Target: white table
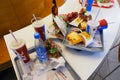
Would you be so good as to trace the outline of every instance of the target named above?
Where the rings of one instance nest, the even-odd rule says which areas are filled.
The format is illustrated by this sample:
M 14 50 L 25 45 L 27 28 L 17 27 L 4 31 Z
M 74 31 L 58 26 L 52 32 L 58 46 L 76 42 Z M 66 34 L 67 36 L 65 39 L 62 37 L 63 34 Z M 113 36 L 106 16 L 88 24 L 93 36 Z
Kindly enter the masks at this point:
M 120 11 L 119 11 L 120 9 L 118 4 L 116 0 L 115 3 L 115 4 L 112 8 L 106 9 L 104 9 L 102 8 L 100 13 L 97 19 L 98 20 L 102 19 L 106 19 L 109 22 L 115 22 L 111 24 L 110 23 L 108 29 L 104 30 L 103 34 L 104 44 L 104 50 L 101 52 L 92 53 L 83 51 L 76 51 L 72 49 L 69 49 L 63 46 L 63 44 L 59 43 L 62 48 L 63 52 L 64 53 L 62 53 L 65 58 L 69 63 L 71 66 L 80 77 L 83 80 L 87 80 L 96 69 L 105 57 L 107 54 L 112 45 L 113 42 L 117 34 L 117 32 L 119 28 L 119 23 L 120 17 L 119 15 Z M 16 31 L 14 33 L 17 38 L 23 38 L 26 42 L 27 48 L 29 48 L 34 46 L 34 40 L 33 33 L 34 35 L 34 30 L 32 26 L 33 25 L 28 25 L 30 26 L 26 26 L 26 27 Z M 78 0 L 67 0 L 59 9 L 59 14 L 62 14 L 74 11 L 79 11 L 81 6 L 78 2 Z M 18 79 L 19 80 L 20 80 L 20 78 L 16 68 L 14 60 L 16 56 L 13 52 L 14 51 L 10 50 L 9 45 L 11 41 L 13 39 L 10 34 L 8 34 L 4 36 L 4 37 L 10 56 L 15 72 Z M 45 24 L 46 28 L 50 25 L 51 25 L 52 20 L 52 16 L 50 15 L 46 17 L 43 20 Z M 98 9 L 97 7 L 93 7 L 91 12 L 94 18 L 96 14 Z

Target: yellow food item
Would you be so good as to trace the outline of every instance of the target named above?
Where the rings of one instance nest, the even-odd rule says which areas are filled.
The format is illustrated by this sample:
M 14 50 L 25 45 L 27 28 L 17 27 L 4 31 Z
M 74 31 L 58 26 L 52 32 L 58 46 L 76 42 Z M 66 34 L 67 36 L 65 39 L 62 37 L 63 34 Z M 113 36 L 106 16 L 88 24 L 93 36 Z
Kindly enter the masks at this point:
M 87 32 L 84 32 L 80 33 L 80 34 L 85 36 L 88 41 L 91 37 Z
M 79 17 L 75 19 L 76 24 L 77 23 L 80 23 L 81 19 Z
M 84 31 L 85 32 L 81 32 L 80 35 L 83 39 L 83 42 L 85 46 L 87 46 L 93 42 L 93 37 L 92 39 L 91 35 Z
M 77 32 L 70 32 L 67 36 L 67 40 L 68 40 L 73 44 L 75 44 L 79 43 L 83 41 L 80 35 L 79 36 Z
M 85 30 L 87 26 L 87 22 L 85 21 L 84 21 L 79 24 L 81 24 L 80 28 L 81 30 Z

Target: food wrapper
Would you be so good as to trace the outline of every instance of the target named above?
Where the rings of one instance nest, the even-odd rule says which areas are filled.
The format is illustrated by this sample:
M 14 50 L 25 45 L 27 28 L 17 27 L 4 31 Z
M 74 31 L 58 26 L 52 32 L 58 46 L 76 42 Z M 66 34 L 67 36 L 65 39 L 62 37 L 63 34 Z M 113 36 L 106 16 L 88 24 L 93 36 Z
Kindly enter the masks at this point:
M 81 32 L 80 35 L 83 39 L 84 46 L 86 47 L 93 42 L 93 39 L 91 35 L 90 35 L 86 32 Z
M 76 44 L 82 42 L 82 40 L 81 36 L 78 36 L 80 35 L 76 32 L 70 32 L 67 36 L 67 40 L 69 40 L 72 44 Z
M 80 18 L 78 17 L 71 22 L 69 24 L 74 26 L 77 27 L 78 27 L 78 26 L 83 20 Z
M 61 18 L 57 16 L 54 18 L 54 20 L 55 22 L 64 36 L 65 36 L 66 32 L 66 25 L 65 21 Z

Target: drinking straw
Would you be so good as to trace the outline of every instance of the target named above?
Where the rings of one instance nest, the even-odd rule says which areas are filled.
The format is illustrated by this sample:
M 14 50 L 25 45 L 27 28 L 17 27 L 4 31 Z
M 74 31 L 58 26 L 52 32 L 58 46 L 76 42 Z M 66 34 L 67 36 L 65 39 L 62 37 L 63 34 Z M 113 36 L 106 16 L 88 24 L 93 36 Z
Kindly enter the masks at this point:
M 34 13 L 33 16 L 33 17 L 36 22 L 37 25 L 38 23 L 38 21 Z
M 100 6 L 95 18 L 94 20 L 95 22 L 101 10 L 102 5 L 98 0 L 98 5 Z
M 10 33 L 16 42 L 18 43 L 18 41 L 14 34 L 13 34 L 12 30 L 9 30 Z
M 101 5 L 95 17 L 94 22 L 95 22 L 101 10 Z
M 37 19 L 34 13 L 33 15 L 33 19 L 34 18 L 36 22 L 37 20 Z

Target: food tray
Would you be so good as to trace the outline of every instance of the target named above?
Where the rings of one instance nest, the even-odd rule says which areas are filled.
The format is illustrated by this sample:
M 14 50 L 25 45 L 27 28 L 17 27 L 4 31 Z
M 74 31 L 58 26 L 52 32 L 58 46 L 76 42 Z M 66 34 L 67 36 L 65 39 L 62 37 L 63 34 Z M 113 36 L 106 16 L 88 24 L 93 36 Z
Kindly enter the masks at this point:
M 76 73 L 71 67 L 67 61 L 65 63 L 65 68 L 69 73 L 74 80 L 82 80 L 80 78 Z M 18 73 L 20 77 L 20 80 L 23 80 L 23 72 L 22 67 L 20 63 L 20 61 L 17 56 L 14 60 L 17 68 Z M 28 49 L 29 54 L 31 55 L 33 53 L 34 55 L 35 51 L 34 53 L 35 49 L 33 48 L 29 48 L 31 49 Z M 55 72 L 57 70 L 51 70 L 49 71 L 54 71 Z M 57 79 L 60 80 L 65 80 L 63 79 Z M 61 54 L 61 56 L 62 56 L 62 55 Z M 43 78 L 42 77 L 42 79 L 43 79 Z M 54 79 L 53 78 L 53 80 L 54 80 Z M 67 79 L 66 78 L 66 80 L 67 80 Z
M 82 44 L 77 44 L 75 45 L 69 44 L 68 39 L 67 41 L 66 36 L 64 37 L 63 44 L 67 47 L 78 50 L 82 50 L 86 51 L 95 52 L 103 51 L 103 46 L 104 48 L 103 43 L 103 30 L 101 30 L 97 32 L 100 37 L 101 45 L 102 46 L 94 47 L 90 46 L 93 44 L 91 44 L 86 47 Z M 71 28 L 70 26 L 66 35 L 68 34 Z M 94 35 L 97 36 L 97 35 L 98 34 Z M 94 39 L 93 38 L 93 40 L 94 40 Z

